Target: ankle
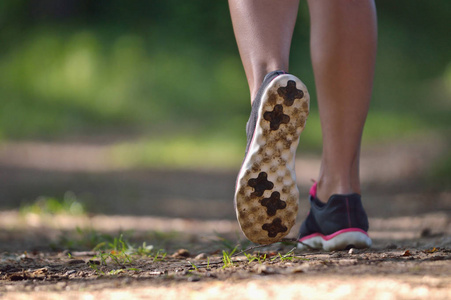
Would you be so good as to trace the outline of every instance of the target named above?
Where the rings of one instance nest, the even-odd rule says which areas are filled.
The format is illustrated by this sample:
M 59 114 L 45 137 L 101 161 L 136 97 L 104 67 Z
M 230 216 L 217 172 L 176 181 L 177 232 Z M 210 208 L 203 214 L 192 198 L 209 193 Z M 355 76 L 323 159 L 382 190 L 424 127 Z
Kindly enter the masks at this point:
M 249 83 L 251 96 L 251 103 L 253 102 L 264 79 L 267 74 L 273 71 L 279 70 L 283 70 L 287 71 L 287 66 L 276 61 L 272 62 L 266 63 L 264 63 L 256 65 L 253 70 L 253 74 L 252 79 Z
M 316 198 L 322 202 L 327 203 L 330 197 L 335 194 L 343 194 L 360 193 L 360 187 L 353 186 L 350 180 L 331 180 L 321 178 L 317 183 L 317 187 Z

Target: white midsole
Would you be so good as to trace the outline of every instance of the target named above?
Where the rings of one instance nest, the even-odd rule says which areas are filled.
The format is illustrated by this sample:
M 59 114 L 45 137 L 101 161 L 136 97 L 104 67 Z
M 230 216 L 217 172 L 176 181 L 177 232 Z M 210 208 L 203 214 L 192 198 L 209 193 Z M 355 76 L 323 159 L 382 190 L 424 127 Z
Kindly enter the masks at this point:
M 357 248 L 367 248 L 371 246 L 372 242 L 368 235 L 364 234 L 366 233 L 355 231 L 357 232 L 345 232 L 338 235 L 328 240 L 324 239 L 324 237 L 320 235 L 311 238 L 298 243 L 297 248 L 301 250 L 322 249 L 327 251 L 338 250 L 342 250 L 350 246 Z

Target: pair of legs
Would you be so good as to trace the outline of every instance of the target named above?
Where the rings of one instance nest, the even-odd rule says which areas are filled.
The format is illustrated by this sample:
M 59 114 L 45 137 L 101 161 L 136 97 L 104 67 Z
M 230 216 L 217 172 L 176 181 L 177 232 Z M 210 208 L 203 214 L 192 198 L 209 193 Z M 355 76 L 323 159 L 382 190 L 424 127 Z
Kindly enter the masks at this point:
M 323 148 L 321 167 L 317 188 L 317 198 L 325 202 L 333 194 L 341 194 L 360 193 L 359 164 L 361 138 L 371 96 L 376 48 L 376 18 L 374 0 L 308 0 L 311 22 L 311 53 L 317 93 L 322 130 Z M 274 70 L 288 70 L 291 41 L 298 10 L 299 0 L 229 0 L 233 25 L 241 57 L 250 89 L 252 101 L 255 97 L 265 75 Z

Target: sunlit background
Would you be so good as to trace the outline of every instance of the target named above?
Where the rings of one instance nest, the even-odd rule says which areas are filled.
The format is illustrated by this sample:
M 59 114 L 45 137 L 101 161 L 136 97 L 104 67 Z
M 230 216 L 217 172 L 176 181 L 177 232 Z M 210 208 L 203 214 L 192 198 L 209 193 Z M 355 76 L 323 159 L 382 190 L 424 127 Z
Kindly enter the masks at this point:
M 102 184 L 87 182 L 86 178 L 136 170 L 173 170 L 194 181 L 190 171 L 213 170 L 233 173 L 239 168 L 245 145 L 245 125 L 250 110 L 248 89 L 234 38 L 227 2 L 206 0 L 188 1 L 167 0 L 163 1 L 3 0 L 0 4 L 0 159 L 3 169 L 2 208 L 13 208 L 44 195 L 63 199 L 64 191 L 72 191 L 93 205 L 106 189 L 114 190 L 104 198 L 114 195 L 129 205 L 135 199 L 161 195 L 162 175 L 155 175 L 159 180 L 149 179 L 149 188 L 145 191 L 132 187 L 121 188 L 130 177 L 103 178 Z M 364 134 L 364 150 L 394 145 L 414 152 L 417 145 L 430 154 L 420 181 L 426 180 L 425 190 L 446 191 L 450 188 L 451 158 L 449 148 L 451 97 L 450 1 L 379 0 L 377 4 L 379 23 L 379 44 L 373 101 Z M 309 54 L 309 18 L 306 4 L 302 0 L 292 46 L 291 71 L 306 83 L 312 96 L 312 109 L 306 129 L 301 138 L 300 157 L 318 158 L 321 150 L 321 139 L 313 76 Z M 188 189 L 179 191 L 176 198 L 191 197 L 215 198 L 219 191 L 233 189 L 233 175 L 229 175 L 226 187 L 210 184 L 202 191 L 195 193 Z M 377 165 L 386 164 L 383 156 Z M 199 179 L 208 182 L 208 174 Z M 134 213 L 120 208 L 120 212 Z M 138 213 L 152 214 L 152 210 Z

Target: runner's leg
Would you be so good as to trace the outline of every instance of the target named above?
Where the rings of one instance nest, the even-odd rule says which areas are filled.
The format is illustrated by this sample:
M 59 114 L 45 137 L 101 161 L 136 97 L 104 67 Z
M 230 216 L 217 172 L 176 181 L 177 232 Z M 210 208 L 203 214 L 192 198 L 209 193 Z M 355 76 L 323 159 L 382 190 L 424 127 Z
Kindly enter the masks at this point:
M 288 71 L 289 57 L 292 36 L 297 15 L 299 0 L 285 0 L 281 1 L 267 0 L 229 0 L 230 10 L 235 34 L 241 58 L 243 63 L 251 94 L 251 101 L 253 101 L 262 82 L 265 75 L 270 72 L 276 70 L 281 70 Z
M 371 96 L 376 50 L 376 34 L 377 36 L 375 6 L 373 0 L 361 0 L 357 1 L 347 0 L 308 0 L 311 19 L 311 52 L 316 85 L 323 138 L 323 150 L 321 168 L 318 183 L 317 198 L 326 202 L 332 194 L 360 193 L 359 168 L 359 162 L 361 139 L 364 124 L 368 110 Z

